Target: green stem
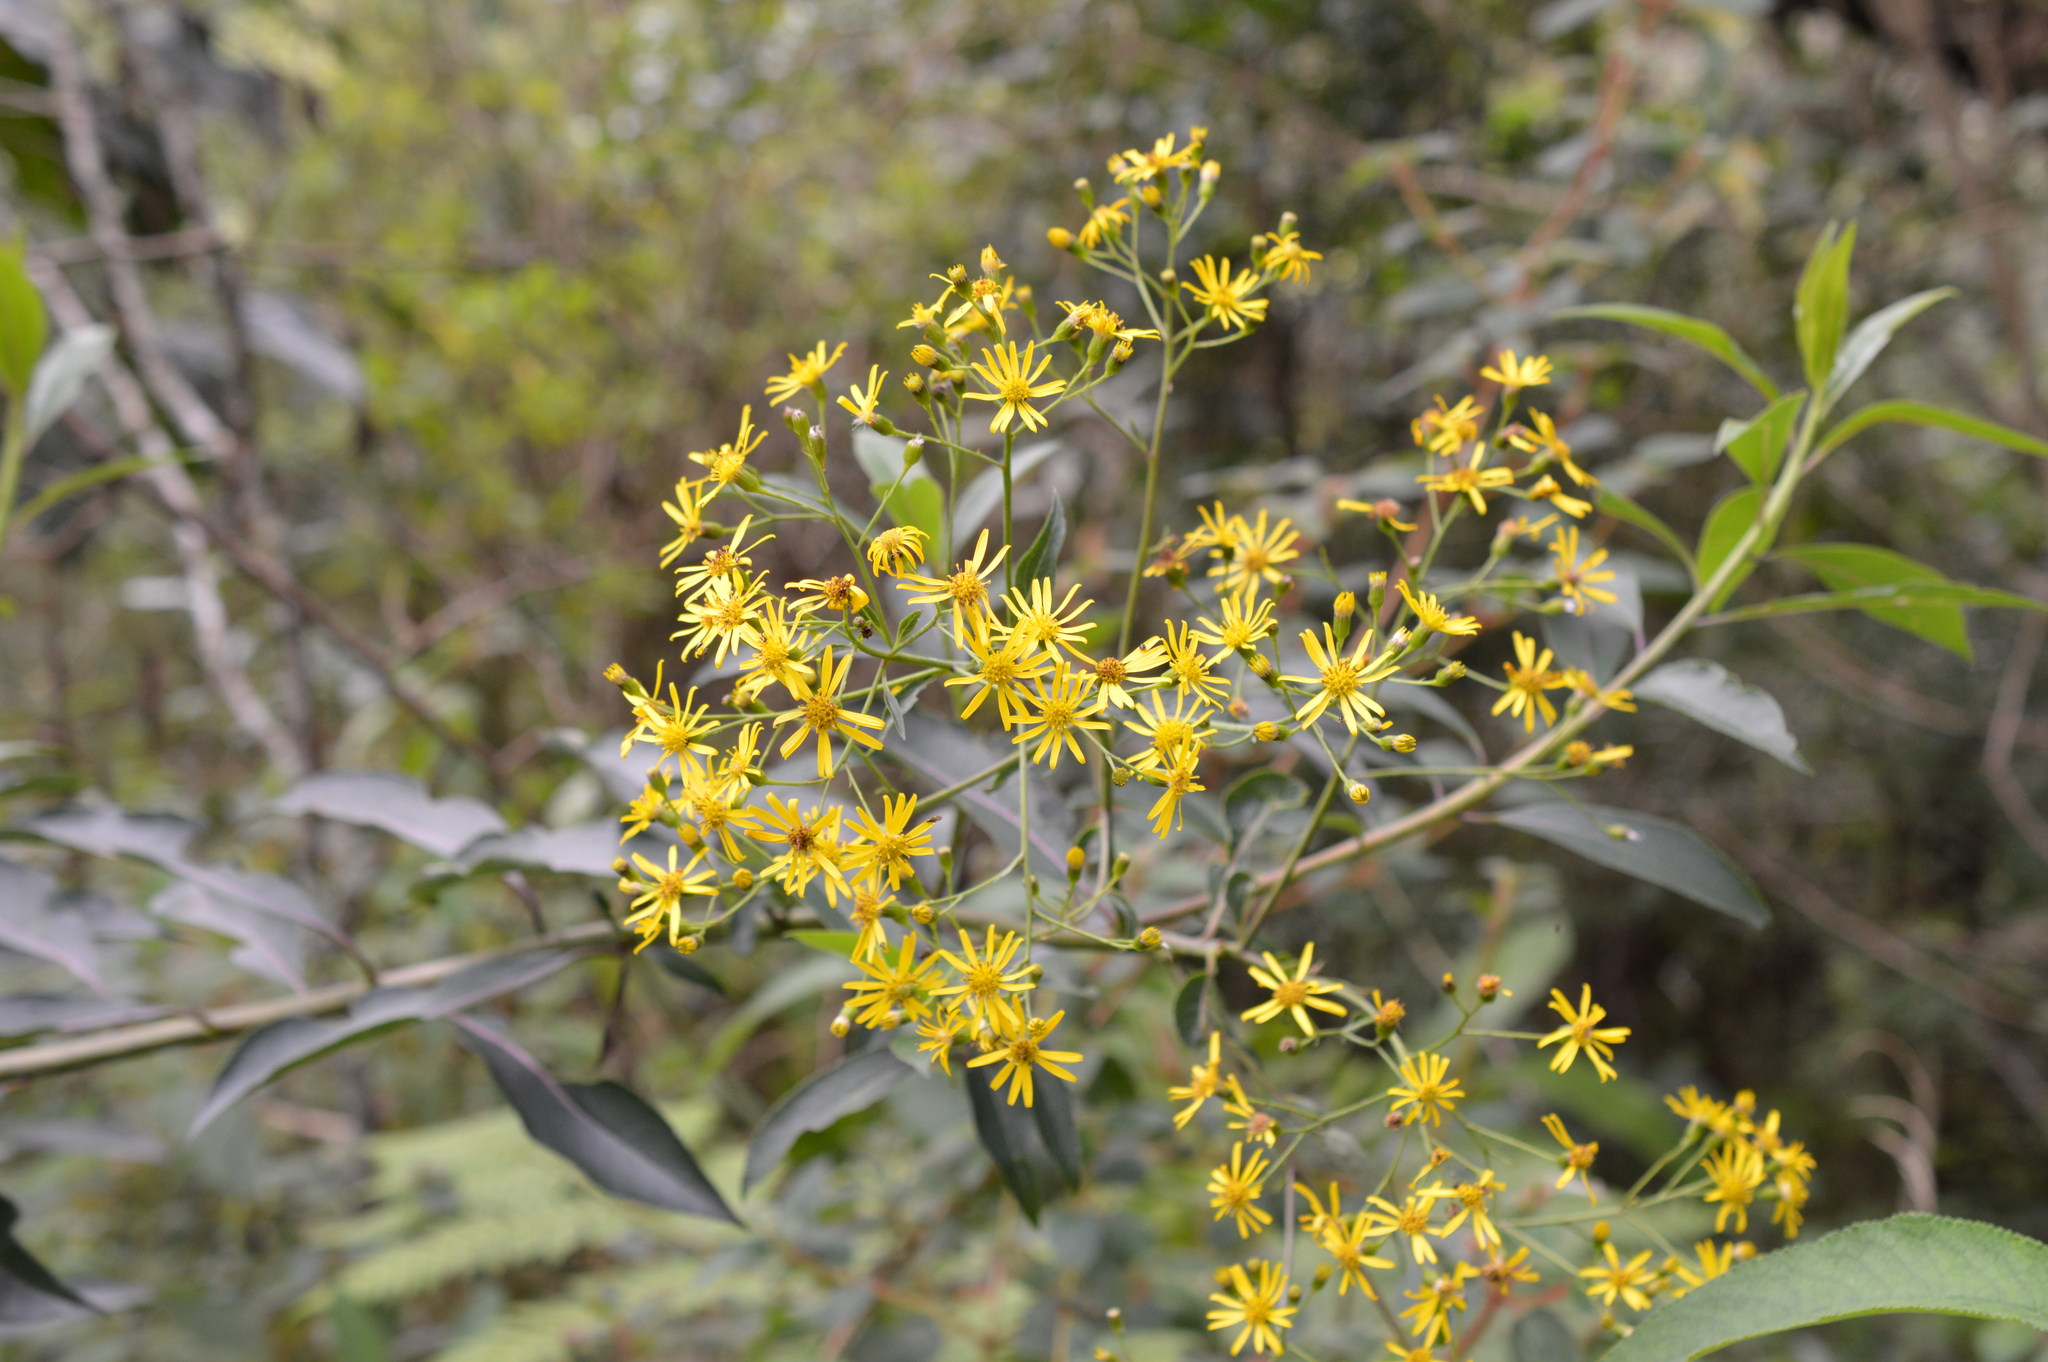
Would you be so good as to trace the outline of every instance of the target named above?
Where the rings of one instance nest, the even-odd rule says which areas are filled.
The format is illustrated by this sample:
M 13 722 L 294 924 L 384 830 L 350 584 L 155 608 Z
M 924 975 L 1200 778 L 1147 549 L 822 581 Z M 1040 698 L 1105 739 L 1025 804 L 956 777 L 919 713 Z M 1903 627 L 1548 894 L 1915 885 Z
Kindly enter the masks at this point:
M 10 525 L 19 481 L 27 450 L 22 403 L 18 400 L 11 403 L 5 427 L 4 444 L 0 444 L 0 548 L 4 545 Z

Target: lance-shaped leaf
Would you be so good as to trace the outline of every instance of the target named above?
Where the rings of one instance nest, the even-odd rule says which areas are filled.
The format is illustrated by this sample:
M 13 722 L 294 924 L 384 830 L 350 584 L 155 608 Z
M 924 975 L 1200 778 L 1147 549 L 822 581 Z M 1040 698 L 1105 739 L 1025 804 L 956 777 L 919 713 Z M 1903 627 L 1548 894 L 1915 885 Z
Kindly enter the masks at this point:
M 905 714 L 907 739 L 885 739 L 885 749 L 893 760 L 935 790 L 951 787 L 1001 764 L 1005 756 L 959 724 L 924 712 Z M 978 780 L 952 797 L 956 805 L 998 846 L 1005 858 L 1016 855 L 1020 842 L 1015 770 Z M 1030 783 L 1029 812 L 1033 868 L 1040 874 L 1065 877 L 1065 851 L 1073 842 L 1073 815 L 1060 796 L 1031 769 L 1026 772 Z M 992 794 L 985 787 L 989 779 L 1002 781 Z M 1004 749 L 1013 760 L 1015 748 Z
M 0 1325 L 22 1325 L 40 1323 L 84 1313 L 97 1313 L 96 1308 L 55 1276 L 20 1244 L 13 1233 L 21 1214 L 13 1201 L 0 1195 Z
M 1669 549 L 1697 585 L 1700 576 L 1693 554 L 1667 523 L 1633 500 L 1602 486 L 1597 493 L 1597 507 L 1601 512 L 1641 528 L 1655 537 Z
M 1185 980 L 1176 993 L 1173 1006 L 1173 1012 L 1176 1030 L 1187 1045 L 1194 1046 L 1203 1043 L 1208 1033 L 1215 1028 L 1215 1004 L 1208 996 L 1208 976 L 1204 973 L 1196 973 Z
M 1009 580 L 1016 587 L 1027 592 L 1031 584 L 1040 578 L 1055 578 L 1066 534 L 1066 518 L 1061 498 L 1054 492 L 1047 516 L 1034 540 L 1015 561 Z
M 187 1133 L 191 1139 L 237 1102 L 290 1070 L 356 1042 L 409 1023 L 441 1017 L 546 978 L 584 953 L 575 951 L 522 953 L 478 962 L 427 988 L 376 988 L 354 1001 L 344 1019 L 322 1022 L 304 1018 L 286 1018 L 256 1030 L 243 1040 L 219 1075 Z
M 573 1084 L 559 1082 L 529 1053 L 475 1018 L 453 1014 L 464 1044 L 480 1056 L 533 1139 L 576 1165 L 593 1183 L 618 1196 L 678 1212 L 740 1224 L 688 1151 L 656 1110 L 629 1090 L 615 1083 Z
M 749 1143 L 742 1192 L 750 1190 L 776 1167 L 803 1134 L 823 1130 L 847 1116 L 873 1105 L 913 1072 L 889 1050 L 885 1048 L 860 1053 L 810 1077 L 782 1097 L 764 1116 Z
M 112 349 L 115 335 L 110 327 L 94 324 L 65 332 L 37 362 L 22 409 L 27 443 L 31 445 L 79 399 L 86 378 L 98 369 Z
M 1687 342 L 1720 359 L 1758 390 L 1766 399 L 1775 400 L 1779 395 L 1778 390 L 1756 362 L 1724 329 L 1710 322 L 1660 308 L 1626 304 L 1598 304 L 1564 308 L 1552 314 L 1553 319 L 1596 319 L 1617 321 L 1645 327 Z
M 1840 591 L 1787 596 L 1702 618 L 1698 623 L 1702 626 L 1848 609 L 1865 609 L 1873 605 L 1909 606 L 1930 605 L 2021 609 L 2039 612 L 2048 611 L 2048 604 L 2009 592 L 1945 580 L 1873 586 Z
M 659 852 L 657 840 L 643 836 L 623 845 L 619 842 L 620 825 L 606 819 L 559 828 L 531 826 L 504 833 L 486 834 L 465 847 L 457 863 L 466 871 L 505 868 L 533 868 L 611 881 L 617 877 L 610 865 L 618 856 L 641 852 L 652 858 Z
M 1633 685 L 1635 696 L 1657 702 L 1770 755 L 1795 770 L 1808 775 L 1813 772 L 1797 751 L 1797 741 L 1787 728 L 1781 708 L 1773 696 L 1758 688 L 1748 686 L 1718 663 L 1702 659 L 1691 659 L 1662 665 Z
M 1848 302 L 1848 273 L 1856 236 L 1856 225 L 1853 220 L 1845 227 L 1833 222 L 1827 224 L 1806 263 L 1794 299 L 1795 331 L 1809 388 L 1821 393 L 1835 362 L 1846 326 Z
M 1635 811 L 1596 805 L 1579 806 L 1559 802 L 1530 805 L 1501 814 L 1496 820 L 1503 825 L 1527 832 L 1609 868 L 1659 886 L 1755 927 L 1767 925 L 1770 915 L 1747 876 L 1722 853 L 1684 826 Z
M 1899 400 L 1873 403 L 1858 410 L 1831 429 L 1818 444 L 1812 457 L 1814 463 L 1861 432 L 1879 424 L 1895 422 L 1944 429 L 2037 457 L 2048 457 L 2048 442 L 2009 427 L 1925 402 Z
M 26 268 L 26 242 L 20 239 L 0 243 L 0 383 L 4 383 L 12 400 L 21 401 L 31 382 L 33 371 L 47 341 L 48 319 L 38 290 L 30 279 Z
M 1082 1148 L 1076 1119 L 1074 1086 L 1052 1076 L 1044 1076 L 1036 1083 L 1031 1114 L 1040 1139 L 1061 1177 L 1070 1189 L 1079 1190 L 1084 1176 Z
M 956 556 L 966 553 L 970 538 L 1000 508 L 1003 482 L 1001 467 L 994 467 L 981 472 L 960 492 L 955 508 L 954 534 Z M 1027 475 L 1063 446 L 1056 440 L 1044 440 L 1012 450 L 1011 479 L 1013 491 Z
M 452 857 L 482 835 L 506 832 L 506 824 L 496 811 L 476 799 L 460 796 L 434 798 L 417 779 L 389 772 L 323 772 L 298 781 L 273 802 L 272 811 L 288 815 L 314 814 L 350 824 L 379 828 L 439 856 Z
M 0 859 L 0 947 L 43 959 L 66 970 L 103 997 L 110 994 L 99 974 L 96 949 L 87 921 L 79 915 L 56 910 L 58 893 L 55 881 L 42 871 Z
M 978 1136 L 1026 1217 L 1035 1225 L 1044 1200 L 1032 1154 L 1036 1127 L 1029 1109 L 1010 1105 L 992 1089 L 985 1072 L 962 1068 L 962 1075 Z
M 206 886 L 179 880 L 153 897 L 147 905 L 150 912 L 166 920 L 196 927 L 231 938 L 240 944 L 228 955 L 231 961 L 248 972 L 281 982 L 296 993 L 304 993 L 304 940 L 295 929 L 235 899 L 214 895 Z
M 1958 290 L 1952 287 L 1942 287 L 1921 292 L 1896 302 L 1868 316 L 1851 331 L 1836 355 L 1821 398 L 1824 409 L 1831 408 L 1883 350 L 1900 327 L 1933 305 L 1957 294 Z
M 100 1028 L 157 1019 L 168 1014 L 172 1009 L 143 1003 L 45 995 L 22 994 L 0 996 L 0 1039 L 18 1040 L 49 1032 Z
M 1836 591 L 1910 584 L 1946 584 L 1948 580 L 1940 571 L 1885 548 L 1854 544 L 1805 544 L 1782 549 L 1777 556 L 1803 565 Z M 1867 615 L 1950 650 L 1968 661 L 1972 656 L 1966 623 L 1960 605 L 1907 603 L 1903 599 L 1860 606 Z
M 1905 1214 L 1840 1229 L 1813 1242 L 1761 1255 L 1673 1301 L 1662 1302 L 1605 1355 L 1605 1362 L 1685 1362 L 1731 1343 L 1847 1318 L 1888 1313 L 1927 1313 L 2009 1321 L 2048 1331 L 2048 1245 L 1988 1224 L 1926 1214 Z
M 1784 396 L 1746 422 L 1724 421 L 1715 439 L 1715 448 L 1728 454 L 1754 484 L 1767 485 L 1774 481 L 1806 393 L 1802 390 Z
M 1701 534 L 1697 556 L 1697 570 L 1702 585 L 1713 577 L 1757 519 L 1763 505 L 1765 489 L 1752 485 L 1729 493 L 1718 502 L 1710 513 Z M 1752 561 L 1734 570 L 1709 605 L 1715 608 L 1734 592 L 1755 568 Z

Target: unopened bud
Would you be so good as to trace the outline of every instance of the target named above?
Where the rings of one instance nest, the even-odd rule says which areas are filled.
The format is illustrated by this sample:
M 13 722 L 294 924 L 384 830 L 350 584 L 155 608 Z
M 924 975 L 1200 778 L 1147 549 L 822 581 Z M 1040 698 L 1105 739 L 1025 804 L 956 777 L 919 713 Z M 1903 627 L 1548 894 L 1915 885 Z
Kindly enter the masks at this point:
M 842 1038 L 849 1034 L 851 1027 L 851 1019 L 845 1012 L 841 1012 L 830 1024 L 829 1029 L 833 1036 Z
M 1148 184 L 1140 191 L 1140 196 L 1145 205 L 1156 210 L 1160 209 L 1164 201 L 1164 195 L 1157 185 Z
M 793 405 L 783 408 L 781 414 L 787 427 L 801 439 L 808 438 L 811 427 L 810 417 L 801 409 Z
M 933 921 L 936 915 L 934 910 L 929 903 L 919 903 L 912 906 L 909 910 L 910 917 L 920 925 L 928 925 Z
M 1119 340 L 1111 352 L 1111 366 L 1112 372 L 1128 362 L 1134 354 L 1134 348 L 1132 343 L 1129 339 Z
M 1481 974 L 1477 981 L 1477 993 L 1482 1002 L 1493 1002 L 1502 992 L 1502 978 L 1496 974 Z
M 1204 197 L 1212 194 L 1222 172 L 1221 164 L 1213 159 L 1204 162 L 1200 169 L 1199 176 L 1200 190 Z
M 1131 856 L 1127 853 L 1119 853 L 1113 862 L 1108 882 L 1110 886 L 1114 886 L 1120 882 L 1131 866 Z
M 1445 994 L 1455 994 L 1456 986 L 1454 975 L 1448 971 L 1441 976 L 1440 986 Z
M 1065 861 L 1068 874 L 1070 880 L 1077 879 L 1084 869 L 1086 861 L 1086 851 L 1080 846 L 1076 845 L 1070 848 L 1066 854 Z
M 916 436 L 906 442 L 903 454 L 903 462 L 906 470 L 916 466 L 921 459 L 925 444 L 923 436 Z M 917 375 L 910 375 L 912 379 Z
M 703 839 L 698 829 L 692 824 L 678 822 L 675 826 L 680 840 L 688 847 L 694 849 L 701 848 Z
M 734 888 L 743 892 L 751 889 L 755 881 L 754 872 L 747 868 L 741 867 L 733 871 L 732 882 Z
M 615 662 L 607 667 L 603 673 L 604 679 L 616 686 L 623 686 L 629 678 L 622 665 Z
M 1119 766 L 1112 769 L 1111 778 L 1113 785 L 1120 787 L 1126 786 L 1131 778 L 1128 768 Z
M 1333 604 L 1333 617 L 1340 621 L 1349 621 L 1357 611 L 1357 599 L 1352 591 L 1344 591 L 1337 596 Z
M 1269 680 L 1273 675 L 1274 670 L 1270 659 L 1261 653 L 1253 652 L 1246 657 L 1247 665 L 1253 674 L 1263 680 Z
M 1005 268 L 1005 264 L 992 245 L 987 245 L 982 250 L 979 261 L 982 274 L 986 277 L 993 277 L 998 274 Z
M 906 373 L 902 381 L 904 388 L 914 396 L 923 394 L 926 386 L 925 381 L 918 373 Z
M 1290 1305 L 1298 1305 L 1305 1293 L 1300 1283 L 1293 1283 L 1288 1288 L 1287 1295 Z
M 1362 805 L 1369 803 L 1372 793 L 1368 785 L 1363 782 L 1353 782 L 1348 785 L 1346 792 L 1348 799 L 1355 804 Z
M 1253 735 L 1255 740 L 1261 742 L 1271 742 L 1277 740 L 1281 735 L 1281 729 L 1277 724 L 1271 721 L 1262 721 L 1253 728 Z
M 1454 659 L 1444 665 L 1433 679 L 1438 684 L 1463 678 L 1467 673 L 1466 663 Z
M 692 935 L 680 937 L 675 943 L 675 948 L 682 954 L 686 955 L 693 954 L 698 950 L 701 943 L 699 937 Z
M 612 859 L 609 869 L 616 875 L 623 877 L 627 876 L 631 869 L 630 863 L 623 856 Z
M 1756 1246 L 1750 1241 L 1740 1241 L 1733 1247 L 1732 1256 L 1737 1261 L 1747 1261 L 1754 1258 L 1757 1253 Z
M 1388 741 L 1387 746 L 1389 750 L 1405 754 L 1414 752 L 1418 745 L 1418 741 L 1413 734 L 1402 734 Z
M 1094 203 L 1094 197 L 1091 183 L 1085 176 L 1077 179 L 1073 182 L 1073 188 L 1086 206 L 1092 207 Z
M 1160 281 L 1170 286 L 1177 283 L 1177 273 L 1170 267 L 1162 269 L 1159 273 Z
M 1368 579 L 1368 607 L 1376 620 L 1385 600 L 1387 581 L 1387 574 L 1383 572 L 1373 572 Z
M 956 264 L 948 269 L 946 276 L 948 282 L 956 286 L 965 286 L 968 281 L 968 271 L 964 265 Z
M 1333 1271 L 1331 1266 L 1327 1261 L 1319 1264 L 1314 1276 L 1314 1288 L 1320 1290 L 1332 1278 Z
M 1105 1312 L 1105 1319 L 1113 1325 L 1119 1325 L 1122 1319 L 1123 1313 L 1118 1307 L 1111 1307 Z
M 1600 1220 L 1595 1222 L 1591 1228 L 1593 1242 L 1597 1245 L 1606 1243 L 1611 1235 L 1611 1225 L 1605 1220 Z
M 919 344 L 913 347 L 911 354 L 913 361 L 922 366 L 928 367 L 934 367 L 939 363 L 941 358 L 938 351 L 929 344 Z
M 1073 246 L 1075 239 L 1074 234 L 1066 228 L 1056 226 L 1047 231 L 1047 241 L 1054 249 L 1063 251 L 1068 250 Z
M 1138 943 L 1140 950 L 1153 951 L 1160 949 L 1163 944 L 1163 933 L 1155 926 L 1148 926 L 1139 934 Z

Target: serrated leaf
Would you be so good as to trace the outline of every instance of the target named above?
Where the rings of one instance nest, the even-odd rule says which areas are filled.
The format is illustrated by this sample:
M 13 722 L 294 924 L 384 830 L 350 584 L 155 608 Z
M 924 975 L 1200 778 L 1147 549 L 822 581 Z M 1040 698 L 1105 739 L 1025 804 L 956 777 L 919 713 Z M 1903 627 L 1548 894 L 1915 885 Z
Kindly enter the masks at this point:
M 1927 1214 L 1907 1214 L 1845 1227 L 1814 1242 L 1760 1255 L 1674 1301 L 1662 1302 L 1605 1355 L 1604 1362 L 1683 1362 L 1735 1342 L 1852 1317 L 1889 1313 L 1930 1313 L 2009 1321 L 2048 1331 L 2048 1245 L 1991 1225 Z
M 1900 327 L 1930 307 L 1958 293 L 1954 287 L 1941 287 L 1921 292 L 1896 302 L 1868 316 L 1851 331 L 1836 355 L 1820 399 L 1824 410 L 1831 408 L 1883 350 Z
M 1697 586 L 1700 576 L 1693 554 L 1666 522 L 1629 498 L 1603 487 L 1598 490 L 1596 504 L 1599 511 L 1643 529 L 1664 544 L 1684 567 Z
M 881 1099 L 914 1072 L 887 1048 L 865 1051 L 811 1076 L 778 1100 L 763 1117 L 749 1143 L 742 1188 L 747 1193 L 774 1169 L 803 1134 L 822 1130 Z
M 1765 490 L 1753 485 L 1729 493 L 1715 504 L 1702 530 L 1697 556 L 1698 576 L 1702 585 L 1711 580 L 1744 535 L 1756 521 L 1764 502 Z M 1755 569 L 1753 561 L 1732 572 L 1708 606 L 1713 609 L 1730 596 Z
M 97 951 L 88 922 L 78 915 L 57 910 L 58 887 L 54 878 L 39 870 L 0 859 L 0 947 L 47 961 L 71 973 L 103 998 L 111 996 L 99 973 Z
M 1052 578 L 1056 572 L 1066 533 L 1066 520 L 1062 500 L 1054 492 L 1047 516 L 1034 540 L 1015 562 L 1014 571 L 1009 580 L 1015 587 L 1028 592 L 1030 585 L 1041 577 Z
M 1946 429 L 2018 452 L 2048 458 L 2048 442 L 2006 426 L 1930 403 L 1900 400 L 1874 403 L 1860 409 L 1832 428 L 1817 445 L 1811 461 L 1815 462 L 1863 431 L 1879 424 L 1894 422 Z
M 13 1231 L 21 1216 L 13 1200 L 0 1195 L 0 1283 L 0 1324 L 11 1325 L 38 1323 L 83 1312 L 98 1313 L 97 1309 L 53 1274 L 20 1244 Z
M 274 800 L 271 810 L 283 815 L 316 815 L 351 824 L 378 828 L 439 856 L 453 857 L 481 836 L 507 832 L 507 824 L 496 811 L 480 801 L 463 796 L 433 797 L 419 780 L 389 771 L 323 772 L 298 781 Z
M 535 1141 L 570 1161 L 598 1186 L 618 1196 L 681 1213 L 740 1223 L 659 1113 L 631 1091 L 615 1083 L 573 1084 L 558 1082 L 535 1058 L 497 1031 L 475 1019 L 455 1013 L 452 1017 L 466 1046 L 477 1053 Z
M 1628 304 L 1597 304 L 1565 308 L 1551 314 L 1554 320 L 1582 318 L 1617 321 L 1645 327 L 1687 342 L 1720 359 L 1771 401 L 1779 396 L 1778 390 L 1756 362 L 1724 329 L 1710 322 L 1660 308 Z
M 1769 923 L 1769 913 L 1746 875 L 1720 851 L 1684 826 L 1635 811 L 1596 805 L 1576 806 L 1560 802 L 1528 805 L 1497 816 L 1499 824 L 1529 833 L 1611 869 L 1654 884 L 1757 928 Z
M 1875 545 L 1837 544 L 1802 544 L 1781 549 L 1777 556 L 1804 566 L 1836 591 L 1907 584 L 1947 584 L 1948 579 L 1936 569 Z M 1965 619 L 1959 604 L 1898 604 L 1896 598 L 1858 607 L 1873 618 L 1913 634 L 1970 660 L 1972 653 Z
M 978 474 L 959 494 L 955 507 L 954 533 L 956 553 L 965 546 L 969 538 L 1000 508 L 1002 495 L 1002 469 L 993 466 Z M 1059 440 L 1044 440 L 1012 450 L 1011 479 L 1013 491 L 1022 484 L 1027 475 L 1062 447 Z
M 26 269 L 26 242 L 18 239 L 0 244 L 0 377 L 13 401 L 22 401 L 31 383 L 34 369 L 47 341 L 48 321 L 43 302 Z
M 1030 1111 L 1041 1142 L 1050 1156 L 1054 1167 L 1070 1190 L 1079 1190 L 1084 1176 L 1082 1149 L 1076 1120 L 1074 1085 L 1052 1077 L 1044 1077 L 1035 1084 L 1034 1103 Z
M 1806 263 L 1795 294 L 1794 309 L 1795 331 L 1809 388 L 1821 393 L 1835 362 L 1846 327 L 1848 300 L 1848 274 L 1856 236 L 1856 225 L 1853 220 L 1845 226 L 1831 222 L 1827 224 Z
M 1716 451 L 1725 451 L 1750 479 L 1753 484 L 1768 485 L 1775 479 L 1806 394 L 1801 390 L 1784 396 L 1746 422 L 1724 421 L 1715 439 Z
M 1633 685 L 1634 695 L 1657 702 L 1770 755 L 1800 773 L 1810 775 L 1813 771 L 1797 751 L 1797 741 L 1786 726 L 1781 706 L 1768 692 L 1745 684 L 1720 664 L 1706 659 L 1691 659 L 1662 665 Z
M 93 324 L 65 332 L 36 363 L 23 406 L 26 441 L 30 446 L 79 399 L 86 378 L 96 371 L 112 349 L 115 334 L 109 326 Z
M 984 1072 L 962 1068 L 962 1076 L 978 1137 L 1025 1215 L 1035 1226 L 1044 1200 L 1030 1153 L 1036 1129 L 1028 1108 L 1006 1104 L 1001 1095 L 992 1089 Z
M 1190 976 L 1176 992 L 1173 1009 L 1176 1030 L 1189 1046 L 1198 1046 L 1205 1040 L 1209 1031 L 1214 1029 L 1213 1012 L 1206 999 L 1208 979 L 1206 974 L 1199 973 Z

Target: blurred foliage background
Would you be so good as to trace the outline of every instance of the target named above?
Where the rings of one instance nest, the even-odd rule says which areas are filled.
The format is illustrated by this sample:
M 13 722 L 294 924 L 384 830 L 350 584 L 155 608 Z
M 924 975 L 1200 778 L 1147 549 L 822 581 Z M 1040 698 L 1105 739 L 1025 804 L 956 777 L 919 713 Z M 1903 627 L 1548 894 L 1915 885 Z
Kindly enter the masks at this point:
M 598 740 L 623 718 L 602 668 L 667 652 L 659 502 L 688 451 L 717 443 L 789 351 L 847 339 L 846 374 L 905 363 L 895 326 L 937 271 L 990 243 L 1049 300 L 1082 284 L 1044 230 L 1079 221 L 1069 182 L 1162 130 L 1201 122 L 1229 170 L 1204 234 L 1225 252 L 1290 208 L 1327 262 L 1229 362 L 1190 372 L 1166 457 L 1176 527 L 1201 497 L 1272 508 L 1329 541 L 1334 497 L 1409 492 L 1408 418 L 1438 390 L 1456 396 L 1493 345 L 1543 348 L 1565 373 L 1549 396 L 1587 465 L 1689 534 L 1739 474 L 1711 453 L 1717 423 L 1754 407 L 1733 377 L 1674 345 L 1545 316 L 1570 302 L 1627 299 L 1711 317 L 1781 375 L 1797 370 L 1787 311 L 1799 264 L 1828 218 L 1857 219 L 1856 307 L 1951 283 L 1964 295 L 1913 325 L 1874 370 L 1873 394 L 1940 399 L 2048 437 L 2037 337 L 2048 288 L 2048 12 L 2033 0 L 1549 0 L 834 0 L 222 0 L 184 5 L 8 2 L 0 7 L 0 176 L 12 227 L 93 318 L 117 321 L 118 278 L 67 149 L 58 65 L 75 64 L 161 355 L 218 428 L 156 392 L 212 524 L 222 614 L 209 641 L 176 505 L 131 479 L 38 513 L 0 559 L 0 795 L 11 818 L 66 800 L 181 813 L 205 825 L 210 853 L 295 879 L 381 961 L 424 959 L 594 918 L 590 877 L 428 874 L 430 856 L 374 831 L 265 811 L 291 779 L 321 769 L 401 770 L 525 824 L 570 829 L 613 817 L 621 794 Z M 188 1144 L 181 1138 L 224 1050 L 197 1046 L 11 1087 L 0 1115 L 5 1191 L 24 1207 L 23 1243 L 115 1313 L 19 1333 L 9 1355 L 40 1359 L 1086 1358 L 1108 1305 L 1126 1309 L 1141 1358 L 1211 1355 L 1199 1299 L 1215 1262 L 1191 1143 L 1171 1130 L 1162 1092 L 1186 1072 L 1167 970 L 1077 963 L 1068 986 L 1087 1011 L 1089 1185 L 1030 1226 L 1000 1194 L 954 1089 L 926 1079 L 798 1146 L 785 1179 L 743 1205 L 751 1235 L 608 1200 L 523 1135 L 482 1074 L 439 1029 L 417 1029 L 297 1074 Z M 1272 931 L 1416 999 L 1504 904 L 1545 929 L 1528 970 L 1589 981 L 1633 1037 L 1622 1063 L 1640 1109 L 1680 1081 L 1757 1090 L 1817 1152 L 1816 1228 L 1915 1206 L 2048 1234 L 2048 824 L 2029 796 L 2048 776 L 2048 713 L 2028 700 L 2042 632 L 1984 612 L 1971 663 L 1849 614 L 1709 633 L 1710 654 L 1782 701 L 1814 777 L 1651 708 L 1628 722 L 1638 757 L 1601 797 L 1695 825 L 1755 876 L 1776 916 L 1758 933 L 1483 824 L 1303 884 Z M 557 1072 L 624 1078 L 663 1107 L 723 1182 L 765 1106 L 834 1051 L 815 952 L 778 940 L 680 977 L 649 956 L 571 969 L 502 1011 Z M 2043 468 L 1945 433 L 1877 433 L 1825 466 L 1804 534 L 1891 544 L 1960 577 L 2043 595 Z M 77 856 L 43 862 L 78 892 L 111 991 L 206 1005 L 275 991 L 226 956 L 218 935 L 142 913 L 164 876 Z M 1020 524 L 1063 495 L 1078 573 L 1130 551 L 1133 463 L 1106 432 L 1078 419 L 1019 503 Z M 2034 1335 L 1896 1321 L 1795 1338 L 1793 1356 L 2025 1358 Z M 32 450 L 24 496 L 116 456 L 117 419 L 96 396 Z M 1585 1098 L 1530 1067 L 1493 1100 L 1571 1109 Z M 832 566 L 835 544 L 799 532 L 773 546 L 792 579 Z M 9 954 L 8 995 L 66 994 L 61 972 Z M 1651 1148 L 1606 1108 L 1603 1143 Z M 345 978 L 347 962 L 311 951 L 306 978 Z M 1661 609 L 1656 566 L 1624 553 Z

